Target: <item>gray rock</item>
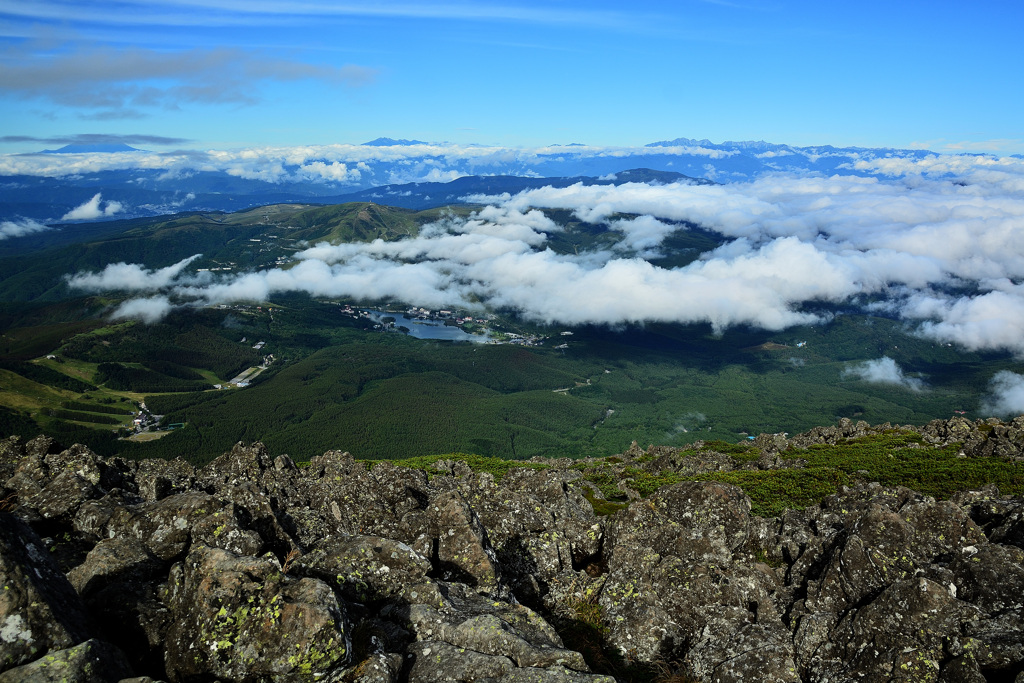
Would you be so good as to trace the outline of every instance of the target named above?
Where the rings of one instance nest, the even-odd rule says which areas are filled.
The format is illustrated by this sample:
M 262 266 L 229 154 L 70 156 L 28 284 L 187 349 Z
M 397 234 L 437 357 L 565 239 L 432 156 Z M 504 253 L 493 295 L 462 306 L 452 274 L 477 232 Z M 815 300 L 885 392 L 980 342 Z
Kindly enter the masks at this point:
M 737 487 L 711 482 L 688 482 L 663 488 L 648 500 L 635 502 L 614 517 L 608 526 L 609 572 L 598 599 L 608 626 L 608 640 L 625 656 L 642 662 L 671 661 L 682 656 L 688 643 L 696 641 L 705 628 L 713 628 L 722 633 L 734 633 L 750 622 L 778 620 L 771 596 L 779 580 L 773 572 L 733 566 L 733 555 L 746 542 L 750 528 L 749 501 Z
M 135 473 L 136 485 L 140 496 L 148 502 L 153 502 L 175 494 L 186 492 L 193 489 L 196 483 L 196 475 L 195 470 L 191 465 L 180 459 L 171 460 L 155 459 L 148 459 L 140 462 Z
M 396 683 L 399 679 L 402 670 L 404 657 L 400 654 L 394 653 L 375 653 L 368 656 L 365 660 L 346 672 L 341 678 L 348 683 Z
M 937 681 L 940 673 L 940 663 L 944 658 L 944 639 L 948 634 L 959 632 L 978 617 L 978 610 L 953 598 L 947 588 L 925 578 L 898 581 L 887 588 L 866 607 L 847 613 L 832 634 L 843 668 L 848 675 L 867 680 L 888 680 Z
M 128 655 L 131 663 L 137 670 L 162 671 L 164 638 L 170 625 L 170 612 L 158 598 L 156 586 L 166 578 L 169 564 L 155 557 L 139 539 L 126 537 L 101 540 L 90 552 L 83 563 L 69 572 L 68 577 L 81 596 L 102 638 L 117 646 Z
M 471 683 L 475 681 L 499 678 L 515 669 L 515 665 L 508 657 L 489 655 L 460 648 L 444 642 L 428 640 L 410 644 L 408 656 L 412 663 L 409 675 L 409 683 L 437 683 L 451 681 Z
M 111 644 L 98 640 L 92 639 L 71 648 L 51 651 L 44 656 L 30 663 L 0 673 L 0 683 L 107 683 L 124 679 L 132 675 L 132 670 L 123 653 Z
M 92 636 L 87 615 L 80 598 L 43 545 L 42 541 L 25 523 L 8 513 L 0 513 L 0 585 L 4 586 L 0 594 L 0 671 L 31 662 L 52 650 L 60 650 L 76 646 Z
M 280 564 L 272 556 L 240 557 L 221 549 L 195 545 L 184 562 L 172 568 L 168 591 L 168 601 L 173 617 L 166 644 L 166 668 L 171 681 L 180 681 L 202 676 L 213 676 L 225 681 L 245 681 L 266 677 L 294 674 L 311 675 L 342 668 L 349 660 L 351 647 L 350 628 L 344 606 L 324 582 L 311 578 L 294 578 L 282 573 Z
M 398 541 L 374 536 L 331 536 L 318 543 L 316 547 L 293 562 L 293 574 L 317 577 L 339 588 L 348 599 L 361 602 L 380 600 L 402 593 L 406 586 L 422 582 L 431 568 L 431 563 L 407 545 Z
M 584 673 L 556 665 L 545 669 L 533 668 L 526 668 L 514 669 L 500 678 L 498 683 L 614 683 L 615 679 L 609 676 Z
M 486 530 L 473 510 L 457 492 L 447 492 L 431 500 L 427 512 L 431 537 L 434 541 L 435 554 L 432 559 L 443 578 L 465 582 L 473 586 L 492 587 L 498 583 L 499 573 L 494 552 L 490 545 Z

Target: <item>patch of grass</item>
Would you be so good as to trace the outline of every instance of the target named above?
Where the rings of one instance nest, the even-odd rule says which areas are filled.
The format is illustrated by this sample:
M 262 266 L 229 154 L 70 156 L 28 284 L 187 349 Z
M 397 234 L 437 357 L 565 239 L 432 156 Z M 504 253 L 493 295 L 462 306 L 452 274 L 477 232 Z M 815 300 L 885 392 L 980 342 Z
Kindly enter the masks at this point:
M 751 513 L 756 516 L 773 517 L 788 509 L 801 509 L 817 503 L 838 491 L 839 487 L 850 482 L 850 477 L 843 472 L 829 468 L 813 469 L 795 469 L 721 472 L 686 478 L 690 480 L 718 481 L 738 486 L 752 499 Z
M 386 461 L 395 465 L 427 471 L 431 475 L 439 474 L 434 466 L 440 461 L 458 461 L 467 464 L 473 472 L 478 473 L 484 472 L 492 474 L 496 481 L 500 481 L 509 471 L 515 468 L 523 468 L 537 470 L 551 469 L 549 465 L 537 463 L 506 460 L 495 457 L 462 453 L 438 454 L 437 455 L 421 456 L 399 460 L 392 460 Z M 383 461 L 379 460 L 368 460 L 371 467 Z
M 895 431 L 867 436 L 834 445 L 817 445 L 804 450 L 789 451 L 785 455 L 807 460 L 804 468 L 772 470 L 747 470 L 711 473 L 692 477 L 652 476 L 634 476 L 633 487 L 646 497 L 658 486 L 678 480 L 711 480 L 738 485 L 752 500 L 752 514 L 767 517 L 777 516 L 787 509 L 801 509 L 820 502 L 857 478 L 862 478 L 888 486 L 903 486 L 937 498 L 947 498 L 956 492 L 996 484 L 1003 494 L 1018 495 L 1024 492 L 1024 463 L 1007 461 L 997 458 L 957 458 L 958 446 L 935 447 L 923 445 L 920 433 Z
M 591 505 L 596 515 L 601 516 L 608 516 L 628 507 L 628 503 L 614 501 L 604 500 L 595 496 L 589 489 L 584 488 L 582 494 Z
M 904 486 L 938 498 L 947 498 L 956 492 L 980 487 L 989 484 L 996 484 L 1003 494 L 1018 495 L 1024 493 L 1024 463 L 986 457 L 958 458 L 959 446 L 933 447 L 920 445 L 920 436 L 911 432 L 862 438 L 845 444 L 816 446 L 795 453 L 800 457 L 807 458 L 807 468 L 833 468 L 848 475 L 863 471 L 869 472 L 864 478 L 889 486 Z
M 615 473 L 615 472 L 606 466 L 595 465 L 586 463 L 581 463 L 573 467 L 583 473 L 585 479 L 598 487 L 605 499 L 609 501 L 622 500 L 626 499 L 626 494 L 618 488 L 619 477 Z

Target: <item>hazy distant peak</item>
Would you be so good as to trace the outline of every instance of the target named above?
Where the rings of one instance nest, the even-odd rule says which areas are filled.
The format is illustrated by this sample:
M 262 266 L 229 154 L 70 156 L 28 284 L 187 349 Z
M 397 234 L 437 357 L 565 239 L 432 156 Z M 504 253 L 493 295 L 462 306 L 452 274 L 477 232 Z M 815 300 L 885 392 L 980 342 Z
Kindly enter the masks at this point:
M 52 154 L 75 153 L 99 153 L 130 152 L 143 151 L 123 143 L 100 143 L 98 144 L 69 144 L 55 150 L 44 150 L 40 153 Z
M 673 140 L 659 141 L 647 144 L 646 147 L 674 147 L 678 146 L 687 147 L 696 147 L 694 146 L 711 147 L 716 145 L 707 139 L 698 140 L 681 137 Z
M 430 144 L 423 141 L 402 139 L 393 139 L 385 137 L 380 137 L 373 140 L 361 144 L 364 146 L 405 146 Z

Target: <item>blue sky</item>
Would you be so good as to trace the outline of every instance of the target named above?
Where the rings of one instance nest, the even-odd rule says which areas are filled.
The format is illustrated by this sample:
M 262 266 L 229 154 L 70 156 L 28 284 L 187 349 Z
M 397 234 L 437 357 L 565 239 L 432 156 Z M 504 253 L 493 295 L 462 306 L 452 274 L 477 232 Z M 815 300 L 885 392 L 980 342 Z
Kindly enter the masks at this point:
M 797 0 L 639 0 L 629 3 L 596 0 L 402 2 L 225 0 L 126 0 L 118 3 L 75 0 L 0 0 L 0 153 L 34 151 L 83 134 L 133 135 L 146 148 L 229 148 L 357 143 L 380 136 L 510 146 L 581 142 L 593 145 L 636 145 L 684 136 L 715 141 L 752 139 L 800 145 L 924 147 L 938 151 L 1024 152 L 1020 112 L 1024 110 L 1024 51 L 1018 33 L 1024 22 L 1024 4 L 1013 2 L 829 2 Z

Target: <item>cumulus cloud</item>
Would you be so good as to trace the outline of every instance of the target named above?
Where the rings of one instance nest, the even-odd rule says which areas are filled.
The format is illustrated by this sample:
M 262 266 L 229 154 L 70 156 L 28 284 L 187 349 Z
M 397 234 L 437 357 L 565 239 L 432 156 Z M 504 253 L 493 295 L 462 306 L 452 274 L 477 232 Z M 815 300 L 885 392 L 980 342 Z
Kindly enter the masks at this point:
M 630 219 L 623 219 L 610 222 L 609 227 L 623 234 L 623 239 L 618 243 L 621 249 L 634 252 L 642 258 L 656 258 L 662 255 L 659 249 L 661 244 L 667 236 L 679 229 L 677 225 L 664 222 L 650 215 L 644 215 Z
M 942 342 L 955 343 L 971 350 L 991 350 L 1012 349 L 1024 355 L 1024 286 L 1012 284 L 1008 279 L 997 282 L 985 282 L 984 286 L 993 290 L 980 294 L 956 298 L 947 295 L 915 294 L 911 296 L 902 311 L 905 317 L 928 318 L 919 328 L 922 335 Z
M 992 379 L 989 386 L 989 394 L 983 398 L 980 408 L 983 414 L 997 417 L 1024 415 L 1024 375 L 1019 374 L 1008 371 L 999 371 Z
M 878 359 L 870 360 L 851 365 L 842 371 L 841 377 L 856 379 L 871 383 L 897 385 L 915 392 L 922 391 L 924 387 L 924 382 L 917 378 L 907 377 L 895 361 L 887 356 Z
M 61 220 L 92 220 L 112 216 L 123 210 L 123 204 L 116 201 L 108 200 L 101 209 L 101 193 L 97 193 L 91 199 L 69 211 L 62 216 Z
M 201 257 L 201 254 L 196 254 L 165 268 L 152 270 L 139 265 L 122 262 L 110 264 L 98 273 L 88 272 L 66 277 L 69 287 L 91 291 L 146 291 L 158 290 L 169 286 L 173 283 L 182 283 L 179 277 L 190 263 Z
M 123 302 L 112 312 L 111 319 L 138 319 L 146 323 L 151 324 L 158 322 L 172 310 L 173 306 L 167 296 L 159 296 L 131 299 Z
M 346 164 L 339 162 L 326 163 L 322 161 L 314 161 L 301 166 L 298 170 L 298 175 L 314 180 L 319 179 L 323 179 L 336 182 L 349 182 L 358 181 L 361 175 L 359 169 L 355 168 L 350 169 Z
M 51 229 L 47 226 L 32 219 L 21 219 L 14 221 L 6 221 L 0 222 L 0 240 L 11 238 L 18 237 Z

